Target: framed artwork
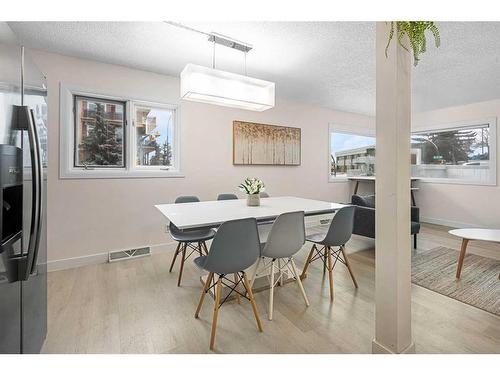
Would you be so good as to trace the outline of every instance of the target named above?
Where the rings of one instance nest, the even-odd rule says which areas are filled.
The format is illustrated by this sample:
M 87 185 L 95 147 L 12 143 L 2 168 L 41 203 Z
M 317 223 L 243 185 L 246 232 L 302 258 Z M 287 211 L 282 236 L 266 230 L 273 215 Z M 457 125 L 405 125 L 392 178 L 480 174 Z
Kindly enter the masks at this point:
M 301 162 L 301 129 L 297 128 L 256 123 L 240 121 L 233 121 L 233 165 L 281 165 L 298 166 Z

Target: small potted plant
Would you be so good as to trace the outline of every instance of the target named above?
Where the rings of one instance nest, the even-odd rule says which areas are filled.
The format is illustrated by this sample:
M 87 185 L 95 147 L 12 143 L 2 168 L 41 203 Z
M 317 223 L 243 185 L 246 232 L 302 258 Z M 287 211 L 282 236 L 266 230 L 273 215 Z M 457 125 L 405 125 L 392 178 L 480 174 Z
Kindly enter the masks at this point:
M 247 177 L 244 182 L 239 185 L 239 190 L 247 194 L 247 206 L 260 206 L 260 193 L 265 190 L 265 185 L 260 179 L 256 178 L 249 178 Z

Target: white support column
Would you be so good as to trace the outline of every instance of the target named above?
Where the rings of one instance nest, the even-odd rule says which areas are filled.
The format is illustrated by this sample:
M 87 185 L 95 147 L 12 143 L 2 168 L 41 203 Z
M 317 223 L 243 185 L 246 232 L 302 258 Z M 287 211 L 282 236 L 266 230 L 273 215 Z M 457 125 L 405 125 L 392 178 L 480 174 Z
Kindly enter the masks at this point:
M 388 39 L 389 23 L 377 22 L 376 33 L 376 156 L 376 271 L 376 313 L 375 336 L 372 347 L 373 353 L 403 353 L 414 352 L 411 328 L 411 252 L 410 229 L 410 155 L 411 101 L 411 55 L 398 44 L 396 32 L 388 51 L 388 59 L 385 55 L 385 49 Z

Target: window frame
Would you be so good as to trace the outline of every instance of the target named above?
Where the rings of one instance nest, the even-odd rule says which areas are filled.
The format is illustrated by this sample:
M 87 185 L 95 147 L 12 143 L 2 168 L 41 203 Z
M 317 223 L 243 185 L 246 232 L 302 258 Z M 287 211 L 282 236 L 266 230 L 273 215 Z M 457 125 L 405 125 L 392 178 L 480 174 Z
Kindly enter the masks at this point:
M 127 167 L 127 153 L 128 149 L 127 140 L 128 137 L 127 130 L 128 110 L 127 109 L 128 103 L 125 101 L 120 101 L 108 99 L 104 99 L 96 97 L 85 96 L 79 95 L 73 95 L 73 128 L 74 143 L 73 152 L 73 168 L 89 169 L 82 165 L 77 165 L 77 156 L 78 150 L 76 146 L 78 145 L 78 140 L 77 127 L 81 124 L 77 124 L 78 116 L 76 112 L 77 110 L 77 103 L 79 99 L 98 100 L 102 100 L 103 102 L 112 103 L 123 105 L 123 138 L 122 142 L 123 152 L 123 166 L 90 166 L 91 169 L 122 169 Z M 87 137 L 89 132 L 87 128 Z
M 177 132 L 178 134 L 178 115 L 177 106 L 169 104 L 148 102 L 144 101 L 133 101 L 131 110 L 133 130 L 131 136 L 131 142 L 134 146 L 134 149 L 132 153 L 131 167 L 137 170 L 148 170 L 169 171 L 176 170 L 177 160 L 178 156 L 176 152 L 178 145 Z M 137 147 L 136 149 L 137 142 L 136 119 L 136 107 L 147 107 L 155 109 L 160 109 L 167 110 L 172 112 L 172 131 L 173 135 L 171 144 L 172 150 L 172 157 L 174 162 L 172 167 L 169 167 L 161 165 L 154 166 L 148 165 L 136 165 Z
M 486 118 L 446 123 L 439 123 L 423 126 L 418 126 L 412 129 L 411 136 L 418 134 L 433 132 L 442 132 L 459 129 L 474 128 L 484 125 L 488 125 L 490 130 L 490 136 L 489 145 L 490 151 L 489 180 L 482 182 L 460 179 L 437 178 L 429 177 L 418 177 L 420 182 L 426 183 L 447 184 L 486 186 L 497 186 L 497 117 L 490 117 Z M 357 126 L 333 123 L 329 123 L 328 150 L 328 182 L 349 182 L 348 177 L 342 176 L 335 177 L 330 174 L 330 163 L 332 133 L 336 132 L 363 136 L 376 137 L 375 129 L 365 128 L 355 128 Z
M 63 179 L 138 178 L 172 178 L 185 177 L 181 168 L 181 132 L 180 109 L 179 103 L 162 103 L 118 95 L 108 91 L 107 92 L 60 83 L 60 91 L 59 158 L 59 178 Z M 75 134 L 76 128 L 75 124 L 76 110 L 75 96 L 79 96 L 125 103 L 124 123 L 125 158 L 123 167 L 107 167 L 103 168 L 97 167 L 75 167 L 75 149 L 76 141 Z M 163 166 L 135 166 L 136 151 L 135 140 L 134 109 L 136 104 L 150 107 L 167 109 L 173 111 L 173 131 L 172 150 L 174 165 L 168 169 Z

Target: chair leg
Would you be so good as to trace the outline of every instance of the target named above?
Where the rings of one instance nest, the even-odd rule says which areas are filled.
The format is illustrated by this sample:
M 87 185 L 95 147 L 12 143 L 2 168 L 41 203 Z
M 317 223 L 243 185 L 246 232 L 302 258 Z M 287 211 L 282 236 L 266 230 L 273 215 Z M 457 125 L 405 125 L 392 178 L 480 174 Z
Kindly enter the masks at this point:
M 182 243 L 178 242 L 173 258 L 169 269 L 169 272 L 172 272 L 173 267 L 175 263 L 177 257 L 179 253 L 179 251 L 181 244 Z
M 310 306 L 308 299 L 303 286 L 299 275 L 293 258 L 290 258 L 289 261 L 291 264 L 294 275 L 305 302 L 306 306 Z
M 334 298 L 333 283 L 333 276 L 332 257 L 331 249 L 329 246 L 325 246 L 325 251 L 327 251 L 328 261 L 329 282 L 330 294 L 330 299 L 333 303 Z
M 203 254 L 201 242 L 198 242 L 197 249 L 200 256 L 203 256 Z
M 203 247 L 205 254 L 208 255 L 208 250 L 206 244 L 205 240 L 204 242 L 203 240 L 201 243 Z
M 182 277 L 185 260 L 186 251 L 187 245 L 185 242 L 182 247 L 182 255 L 180 269 L 179 273 L 177 286 L 180 286 Z
M 304 266 L 303 270 L 300 277 L 303 279 L 305 276 L 309 265 L 314 254 L 314 250 L 317 249 L 316 246 L 316 244 L 313 244 L 307 259 Z
M 253 284 L 254 284 L 258 269 L 260 265 L 261 260 L 262 262 L 262 257 L 259 257 L 257 261 L 256 265 L 252 273 L 252 276 L 250 282 L 250 288 L 253 288 Z
M 249 286 L 248 280 L 246 275 L 245 272 L 242 272 L 244 286 L 248 294 L 251 304 L 258 328 L 259 331 L 262 332 L 262 327 L 255 301 L 251 288 Z
M 414 242 L 413 240 L 414 244 L 414 249 L 417 249 L 417 234 L 414 234 L 413 238 Z
M 214 308 L 212 324 L 211 330 L 210 345 L 210 350 L 214 350 L 215 338 L 216 331 L 217 325 L 218 314 L 220 301 L 222 287 L 221 280 L 221 276 L 219 276 L 216 286 L 216 290 Z
M 327 267 L 327 257 L 328 259 L 327 251 L 329 251 L 325 245 L 323 255 L 321 259 L 323 263 L 323 276 L 325 275 Z
M 268 319 L 271 321 L 273 317 L 273 306 L 274 290 L 274 286 L 275 282 L 274 275 L 275 270 L 274 263 L 274 259 L 271 260 L 271 264 L 270 273 L 271 271 L 270 280 L 269 298 L 268 313 Z
M 202 290 L 202 291 L 195 315 L 195 318 L 198 318 L 200 312 L 203 304 L 206 293 L 207 293 L 213 278 L 214 275 L 211 271 L 207 277 L 207 279 Z
M 345 247 L 343 244 L 341 247 L 341 250 L 344 260 L 349 272 L 353 282 L 355 286 L 355 288 L 358 288 L 358 285 L 355 277 L 348 259 L 346 254 L 345 251 Z
M 238 278 L 238 274 L 236 273 L 234 273 L 234 277 L 235 287 L 234 292 L 235 290 L 236 294 L 237 303 L 240 304 L 240 296 L 238 292 L 238 282 L 239 284 Z

